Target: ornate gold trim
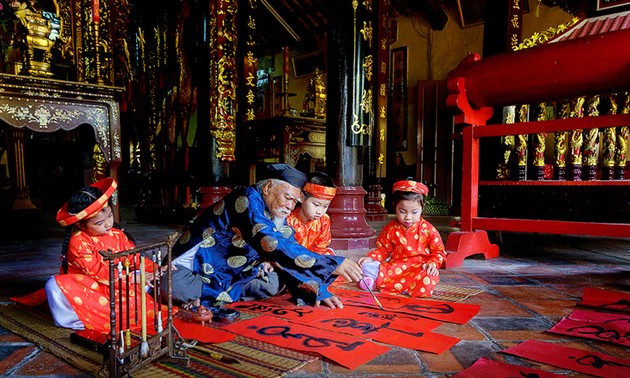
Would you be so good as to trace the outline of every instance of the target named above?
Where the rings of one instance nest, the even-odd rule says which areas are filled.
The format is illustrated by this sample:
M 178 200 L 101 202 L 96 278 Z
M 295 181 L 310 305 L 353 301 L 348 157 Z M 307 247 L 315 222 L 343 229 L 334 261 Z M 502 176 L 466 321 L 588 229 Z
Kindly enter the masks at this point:
M 552 27 L 542 32 L 537 32 L 528 38 L 525 39 L 519 44 L 513 48 L 513 51 L 516 51 L 524 49 L 529 48 L 543 44 L 547 42 L 551 39 L 563 33 L 576 24 L 581 21 L 579 18 L 574 17 L 572 20 L 564 24 L 561 24 L 556 27 Z

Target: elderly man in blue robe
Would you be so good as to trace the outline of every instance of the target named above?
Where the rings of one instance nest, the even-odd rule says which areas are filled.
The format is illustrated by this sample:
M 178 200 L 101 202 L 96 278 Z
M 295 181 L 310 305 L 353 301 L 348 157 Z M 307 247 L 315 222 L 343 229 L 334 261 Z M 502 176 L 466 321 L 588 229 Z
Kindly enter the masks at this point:
M 198 215 L 186 228 L 173 248 L 174 261 L 172 294 L 175 301 L 193 307 L 201 305 L 213 308 L 240 300 L 260 299 L 278 294 L 285 285 L 296 300 L 319 306 L 321 302 L 332 308 L 343 308 L 342 301 L 327 290 L 329 286 L 339 275 L 349 282 L 359 282 L 362 272 L 357 263 L 351 259 L 338 256 L 319 255 L 303 247 L 295 240 L 292 228 L 286 224 L 286 219 L 301 197 L 301 190 L 307 179 L 305 174 L 287 164 L 272 164 L 267 167 L 270 177 L 243 189 L 236 189 Z

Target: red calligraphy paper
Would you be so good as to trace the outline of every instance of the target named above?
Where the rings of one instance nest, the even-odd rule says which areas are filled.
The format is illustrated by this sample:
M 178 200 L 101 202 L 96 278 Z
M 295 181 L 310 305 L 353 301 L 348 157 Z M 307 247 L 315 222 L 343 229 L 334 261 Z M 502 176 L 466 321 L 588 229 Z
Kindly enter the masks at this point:
M 615 323 L 593 322 L 564 318 L 549 330 L 549 332 L 566 335 L 590 339 L 622 345 L 626 346 L 630 346 L 630 332 L 628 331 L 627 322 L 625 327 L 621 324 Z
M 264 342 L 291 349 L 319 354 L 349 369 L 353 369 L 388 351 L 388 347 L 376 344 L 367 340 L 339 333 L 335 333 L 300 324 L 292 323 L 276 317 L 263 315 L 258 317 L 240 321 L 224 326 L 223 329 L 247 337 Z
M 578 310 L 574 310 L 569 316 L 570 319 L 586 321 L 604 323 L 611 323 L 620 324 L 630 332 L 630 315 L 626 315 L 610 313 L 606 313 L 591 311 Z
M 339 332 L 403 347 L 439 354 L 443 352 L 459 342 L 458 338 L 433 333 L 429 332 L 438 327 L 441 323 L 433 320 L 405 314 L 347 305 L 340 309 L 318 309 L 310 307 L 299 307 L 288 301 L 281 299 L 270 299 L 272 300 L 244 302 L 229 305 L 234 309 L 280 317 L 293 322 L 313 326 L 335 332 Z
M 357 316 L 333 314 L 329 317 L 316 321 L 312 326 L 334 332 L 341 332 L 350 334 L 359 337 L 368 338 L 377 341 L 406 348 L 440 354 L 449 349 L 460 341 L 460 339 L 449 336 L 433 333 L 427 330 L 409 329 L 396 328 L 391 326 L 391 322 L 376 319 L 362 320 L 356 320 Z
M 490 360 L 484 357 L 482 357 L 476 361 L 473 365 L 452 377 L 455 378 L 480 378 L 478 377 L 491 378 L 520 377 L 530 377 L 547 378 L 566 377 L 564 376 L 541 370 L 520 366 L 508 364 L 502 362 Z
M 199 324 L 186 322 L 177 318 L 173 318 L 173 325 L 178 331 L 182 338 L 197 340 L 203 343 L 218 343 L 225 342 L 235 339 L 235 334 L 221 330 L 216 328 L 203 326 Z
M 591 288 L 585 288 L 584 291 L 582 301 L 580 305 L 591 307 L 596 307 L 601 309 L 621 311 L 630 311 L 630 293 L 624 292 L 613 291 Z
M 441 321 L 459 324 L 465 324 L 475 316 L 481 310 L 479 305 L 437 301 L 384 294 L 380 294 L 376 296 L 386 310 L 401 313 L 405 313 Z M 331 288 L 331 291 L 346 303 L 358 306 L 367 305 L 374 308 L 374 301 L 369 293 L 361 291 L 348 290 L 336 288 Z
M 429 331 L 433 330 L 443 323 L 434 320 L 418 317 L 402 313 L 398 313 L 389 311 L 383 311 L 378 309 L 364 308 L 347 305 L 340 309 L 328 310 L 326 318 L 318 318 L 313 321 L 320 324 L 321 320 L 335 318 L 347 318 L 362 322 L 369 322 L 378 326 L 388 323 L 390 324 L 388 328 L 402 330 L 409 332 Z
M 528 340 L 516 346 L 502 351 L 504 353 L 513 355 L 575 371 L 600 377 L 630 377 L 630 360 L 617 358 L 603 353 L 596 352 L 567 347 L 561 345 L 533 340 Z
M 273 298 L 269 300 L 252 301 L 236 302 L 229 305 L 227 307 L 235 310 L 269 315 L 278 317 L 289 320 L 301 320 L 300 323 L 312 322 L 330 315 L 324 307 L 318 308 L 311 306 L 298 306 L 282 298 L 278 299 Z

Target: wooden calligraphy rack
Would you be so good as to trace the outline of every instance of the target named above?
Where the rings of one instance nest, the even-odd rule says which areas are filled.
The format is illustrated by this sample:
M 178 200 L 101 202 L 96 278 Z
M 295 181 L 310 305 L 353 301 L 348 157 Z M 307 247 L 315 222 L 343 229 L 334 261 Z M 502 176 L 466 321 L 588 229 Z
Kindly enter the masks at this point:
M 119 295 L 118 302 L 116 298 L 116 277 L 118 277 L 118 287 L 122 290 L 122 280 L 119 274 L 120 270 L 117 265 L 116 260 L 128 258 L 135 262 L 135 257 L 156 257 L 154 261 L 159 261 L 164 250 L 166 257 L 165 265 L 170 267 L 172 260 L 171 249 L 177 237 L 177 232 L 165 241 L 117 253 L 106 251 L 99 252 L 109 264 L 109 279 L 110 295 L 110 322 L 111 330 L 109 338 L 109 349 L 107 353 L 109 372 L 109 377 L 118 377 L 128 375 L 155 360 L 167 356 L 176 361 L 187 365 L 190 361 L 186 355 L 186 350 L 180 343 L 176 343 L 172 317 L 173 311 L 171 290 L 172 286 L 172 273 L 170 268 L 166 270 L 167 288 L 167 305 L 166 324 L 162 328 L 160 315 L 156 315 L 159 325 L 155 331 L 150 337 L 146 337 L 146 323 L 143 327 L 142 343 L 138 342 L 128 343 L 120 337 L 118 332 L 122 329 L 124 315 L 121 306 L 116 314 L 118 304 L 123 300 L 123 295 Z M 159 281 L 153 292 L 153 300 L 160 305 Z M 140 315 L 145 323 L 147 318 L 145 310 Z M 121 348 L 121 344 L 127 344 L 132 345 L 125 348 Z M 126 324 L 130 324 L 129 313 L 128 311 Z M 129 304 L 129 293 L 126 291 L 127 304 Z M 116 316 L 120 315 L 120 322 Z

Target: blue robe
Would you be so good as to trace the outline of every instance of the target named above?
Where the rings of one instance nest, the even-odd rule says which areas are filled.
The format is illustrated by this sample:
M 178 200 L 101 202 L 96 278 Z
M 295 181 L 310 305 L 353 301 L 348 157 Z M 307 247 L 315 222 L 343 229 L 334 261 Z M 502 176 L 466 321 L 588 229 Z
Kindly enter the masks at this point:
M 305 292 L 304 297 L 311 297 L 321 300 L 331 297 L 328 287 L 336 277 L 332 274 L 344 257 L 321 255 L 310 251 L 295 241 L 293 228 L 285 224 L 277 230 L 260 191 L 256 184 L 242 189 L 236 189 L 198 215 L 186 228 L 181 236 L 173 247 L 173 255 L 177 257 L 200 243 L 194 262 L 193 271 L 202 277 L 203 285 L 201 300 L 205 305 L 212 305 L 216 301 L 230 303 L 240 298 L 243 285 L 258 276 L 259 263 L 267 261 L 273 262 L 276 270 L 283 276 L 292 293 Z

